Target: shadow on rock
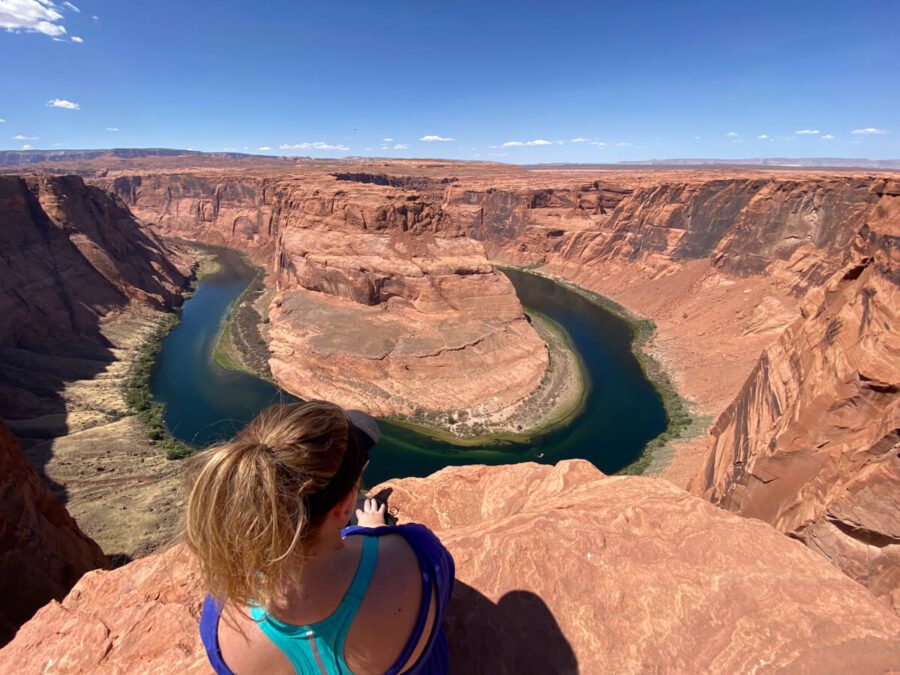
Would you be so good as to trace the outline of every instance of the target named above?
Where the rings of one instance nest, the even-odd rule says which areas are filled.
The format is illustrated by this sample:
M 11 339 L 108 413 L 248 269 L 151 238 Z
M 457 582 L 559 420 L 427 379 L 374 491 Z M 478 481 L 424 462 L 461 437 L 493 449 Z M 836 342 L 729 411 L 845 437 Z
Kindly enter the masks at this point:
M 495 603 L 475 589 L 457 580 L 445 623 L 445 628 L 450 646 L 450 673 L 531 674 L 555 673 L 560 675 L 578 672 L 577 658 L 549 608 L 539 596 L 525 590 L 511 591 Z

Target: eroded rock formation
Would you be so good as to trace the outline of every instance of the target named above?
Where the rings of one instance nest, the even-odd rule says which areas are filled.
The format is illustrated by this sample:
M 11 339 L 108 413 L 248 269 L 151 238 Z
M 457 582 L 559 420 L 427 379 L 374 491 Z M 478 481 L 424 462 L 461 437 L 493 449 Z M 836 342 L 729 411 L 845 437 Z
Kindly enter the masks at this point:
M 63 506 L 50 492 L 26 459 L 15 438 L 0 420 L 0 646 L 10 640 L 19 626 L 29 619 L 41 607 L 51 600 L 61 600 L 84 573 L 92 569 L 108 567 L 108 560 L 97 544 L 85 536 Z
M 789 670 L 795 672 L 882 672 L 900 665 L 900 620 L 865 590 L 813 552 L 761 522 L 730 515 L 660 479 L 604 476 L 585 461 L 565 461 L 554 467 L 530 464 L 502 467 L 475 466 L 446 469 L 425 479 L 406 479 L 385 484 L 402 521 L 416 520 L 434 528 L 456 558 L 458 580 L 447 622 L 453 672 L 540 673 L 680 671 L 722 673 Z M 113 571 L 87 574 L 63 602 L 47 605 L 0 654 L 0 670 L 7 672 L 204 672 L 208 667 L 196 632 L 201 595 L 196 569 L 180 546 Z
M 0 254 L 0 413 L 21 443 L 27 457 L 56 497 L 63 501 L 82 526 L 112 554 L 134 555 L 152 548 L 174 524 L 175 514 L 156 502 L 165 487 L 165 501 L 172 502 L 176 471 L 148 441 L 145 430 L 130 413 L 122 394 L 132 358 L 163 316 L 179 304 L 190 263 L 138 221 L 115 196 L 74 176 L 27 176 L 0 176 L 0 219 L 3 245 Z M 73 555 L 67 583 L 72 584 L 83 570 L 77 549 L 63 549 L 51 541 L 48 556 Z M 0 472 L 0 491 L 15 490 L 16 473 Z M 39 554 L 31 550 L 36 590 L 42 588 Z M 138 505 L 153 504 L 157 512 L 128 513 Z M 54 595 L 68 590 L 59 586 Z M 37 536 L 33 546 L 43 545 Z
M 400 414 L 411 416 L 422 410 L 449 413 L 466 410 L 470 417 L 511 415 L 520 401 L 539 386 L 549 362 L 547 348 L 525 316 L 511 283 L 487 262 L 481 244 L 467 238 L 440 238 L 430 234 L 377 234 L 304 228 L 290 228 L 281 236 L 278 281 L 282 290 L 270 308 L 271 368 L 276 379 L 289 390 L 309 398 L 323 398 L 383 415 Z
M 711 454 L 692 483 L 692 490 L 735 512 L 766 521 L 824 554 L 848 574 L 865 583 L 878 596 L 887 596 L 900 611 L 900 369 L 900 183 L 884 183 L 872 192 L 877 204 L 857 232 L 846 265 L 821 288 L 809 294 L 802 306 L 802 314 L 761 357 L 740 393 L 711 429 Z
M 86 184 L 77 176 L 0 176 L 0 212 L 3 216 L 4 245 L 0 262 L 0 346 L 50 350 L 71 355 L 71 343 L 97 337 L 99 319 L 112 311 L 133 303 L 160 309 L 170 308 L 177 303 L 185 278 L 173 264 L 167 249 L 156 237 L 137 222 L 124 204 L 102 189 Z
M 483 247 L 441 207 L 442 189 L 455 181 L 361 173 L 319 174 L 304 179 L 182 174 L 114 177 L 104 182 L 161 233 L 244 248 L 270 271 L 279 292 L 270 309 L 270 366 L 275 379 L 288 390 L 304 398 L 325 398 L 381 415 L 414 418 L 465 411 L 471 423 L 503 429 L 521 401 L 539 388 L 550 360 L 547 347 L 529 323 L 509 281 L 488 262 Z

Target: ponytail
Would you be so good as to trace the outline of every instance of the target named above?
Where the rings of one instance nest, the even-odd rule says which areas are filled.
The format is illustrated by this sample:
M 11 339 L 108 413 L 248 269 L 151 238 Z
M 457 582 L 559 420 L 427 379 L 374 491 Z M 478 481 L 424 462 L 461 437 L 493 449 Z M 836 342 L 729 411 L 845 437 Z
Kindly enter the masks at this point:
M 326 489 L 340 467 L 346 451 L 350 424 L 343 409 L 327 402 L 313 401 L 272 407 L 265 410 L 232 440 L 199 453 L 191 462 L 195 475 L 186 510 L 184 539 L 199 562 L 208 591 L 219 600 L 228 599 L 241 606 L 256 604 L 269 608 L 295 580 L 302 565 L 303 550 L 328 512 L 309 508 L 315 496 Z

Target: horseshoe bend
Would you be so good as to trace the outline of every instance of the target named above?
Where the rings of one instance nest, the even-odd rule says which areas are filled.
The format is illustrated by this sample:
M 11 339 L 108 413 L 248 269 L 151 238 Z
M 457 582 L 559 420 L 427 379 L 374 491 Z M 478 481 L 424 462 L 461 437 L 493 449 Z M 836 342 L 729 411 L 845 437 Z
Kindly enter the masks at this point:
M 4 245 L 2 285 L 2 378 L 4 490 L 2 522 L 12 537 L 0 553 L 5 577 L 29 580 L 15 593 L 5 586 L 2 627 L 11 643 L 0 652 L 5 671 L 35 672 L 63 653 L 71 672 L 108 668 L 173 671 L 204 668 L 195 628 L 200 604 L 197 573 L 181 547 L 150 553 L 171 538 L 183 505 L 179 461 L 165 459 L 165 444 L 126 398 L 142 353 L 210 260 L 208 244 L 241 251 L 261 272 L 254 292 L 243 294 L 225 331 L 235 366 L 259 373 L 300 398 L 319 398 L 490 442 L 489 433 L 532 431 L 579 398 L 559 382 L 523 430 L 516 407 L 540 394 L 556 355 L 501 268 L 526 269 L 593 297 L 607 298 L 633 322 L 653 321 L 656 333 L 636 346 L 651 375 L 680 395 L 693 422 L 672 432 L 645 452 L 644 477 L 605 476 L 584 461 L 448 468 L 429 477 L 388 481 L 399 516 L 431 526 L 456 557 L 458 586 L 446 625 L 465 671 L 489 653 L 500 671 L 527 664 L 597 673 L 608 658 L 629 672 L 664 659 L 721 672 L 747 669 L 761 657 L 777 667 L 815 669 L 839 659 L 886 669 L 898 664 L 900 564 L 898 517 L 898 241 L 900 237 L 900 177 L 889 172 L 747 169 L 536 170 L 496 164 L 437 161 L 237 159 L 203 155 L 85 158 L 74 155 L 0 176 Z M 522 641 L 506 645 L 493 630 L 518 622 Z M 546 653 L 529 652 L 528 639 L 557 634 Z M 629 619 L 609 619 L 612 603 L 629 609 Z M 738 615 L 746 622 L 738 644 L 730 631 Z M 141 558 L 113 571 L 84 572 L 112 564 Z M 692 646 L 701 634 L 711 647 L 696 654 Z M 467 410 L 470 425 L 453 424 Z M 717 625 L 696 623 L 715 614 Z

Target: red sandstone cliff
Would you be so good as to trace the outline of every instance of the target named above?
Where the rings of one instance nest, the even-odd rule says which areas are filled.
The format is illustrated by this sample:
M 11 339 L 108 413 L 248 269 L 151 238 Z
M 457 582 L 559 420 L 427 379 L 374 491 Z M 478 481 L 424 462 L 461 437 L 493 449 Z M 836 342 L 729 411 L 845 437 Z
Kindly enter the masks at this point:
M 665 672 L 882 672 L 900 667 L 900 620 L 862 588 L 805 547 L 760 522 L 730 515 L 660 479 L 604 476 L 585 461 L 567 461 L 554 467 L 529 464 L 501 467 L 472 466 L 446 469 L 425 479 L 408 479 L 386 483 L 402 521 L 419 520 L 434 529 L 455 556 L 458 580 L 446 625 L 453 672 L 530 673 Z M 201 594 L 196 570 L 181 546 L 112 571 L 87 574 L 63 602 L 47 605 L 0 654 L 2 672 L 205 672 L 208 668 L 196 631 Z
M 124 204 L 99 188 L 87 185 L 77 176 L 0 176 L 0 211 L 3 215 L 3 249 L 0 253 L 0 345 L 27 348 L 53 349 L 53 344 L 96 336 L 98 319 L 111 311 L 133 303 L 156 308 L 169 308 L 178 302 L 178 292 L 186 280 L 171 262 L 169 252 L 157 238 L 137 222 Z M 68 353 L 67 348 L 53 350 Z
M 891 598 L 896 610 L 900 610 L 900 353 L 900 184 L 882 182 L 871 195 L 878 202 L 856 234 L 846 266 L 804 301 L 802 314 L 762 356 L 738 396 L 713 426 L 710 437 L 711 454 L 692 483 L 692 490 L 739 514 L 764 520 L 826 556 L 849 575 L 865 583 L 875 595 Z
M 102 520 L 124 531 L 132 524 L 149 522 L 146 514 L 127 517 L 103 497 L 121 500 L 133 507 L 167 473 L 157 449 L 150 449 L 145 432 L 134 418 L 120 419 L 129 412 L 120 390 L 128 376 L 129 352 L 138 349 L 163 311 L 178 304 L 185 277 L 172 261 L 178 257 L 130 213 L 121 200 L 75 176 L 0 176 L 0 219 L 3 245 L 0 249 L 0 415 L 15 433 L 26 455 L 16 445 L 14 456 L 5 455 L 0 462 L 0 495 L 11 501 L 3 507 L 0 545 L 5 564 L 0 578 L 0 605 L 18 622 L 52 597 L 61 597 L 85 570 L 106 563 L 98 547 L 83 535 L 49 490 L 65 503 L 87 531 L 96 534 L 105 529 Z M 111 554 L 135 550 L 117 545 L 108 549 Z
M 74 520 L 58 500 L 52 495 L 26 459 L 20 447 L 4 424 L 0 420 L 0 646 L 13 637 L 17 628 L 26 621 L 41 607 L 51 600 L 61 600 L 85 571 L 109 565 L 107 559 L 96 543 L 83 534 Z

